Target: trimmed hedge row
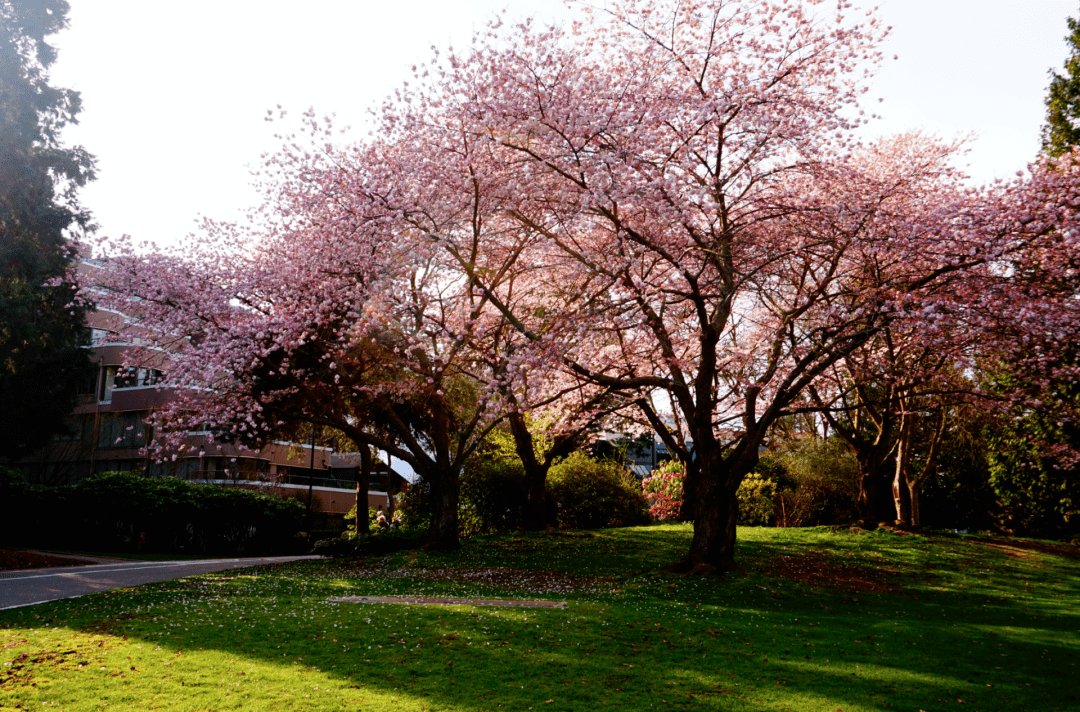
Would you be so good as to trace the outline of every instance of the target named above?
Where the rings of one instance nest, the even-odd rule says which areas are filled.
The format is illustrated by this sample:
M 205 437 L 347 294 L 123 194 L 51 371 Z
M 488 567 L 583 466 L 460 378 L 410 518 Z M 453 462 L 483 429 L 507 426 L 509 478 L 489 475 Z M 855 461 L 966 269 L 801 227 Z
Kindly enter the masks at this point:
M 0 468 L 0 533 L 5 544 L 69 549 L 161 553 L 246 555 L 290 552 L 304 545 L 296 536 L 302 525 L 305 510 L 299 502 L 252 491 L 197 484 L 174 478 L 146 478 L 130 473 L 109 473 L 71 485 L 51 487 L 26 484 L 17 474 Z

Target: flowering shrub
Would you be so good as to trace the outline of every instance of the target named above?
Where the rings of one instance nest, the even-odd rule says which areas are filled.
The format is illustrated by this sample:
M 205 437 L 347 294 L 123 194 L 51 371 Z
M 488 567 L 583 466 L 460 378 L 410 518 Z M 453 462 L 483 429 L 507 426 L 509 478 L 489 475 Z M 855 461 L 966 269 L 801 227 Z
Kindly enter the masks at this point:
M 671 461 L 654 471 L 642 481 L 642 493 L 649 505 L 649 513 L 654 520 L 665 522 L 676 521 L 680 511 L 682 496 L 682 485 L 685 472 L 682 464 L 675 461 Z

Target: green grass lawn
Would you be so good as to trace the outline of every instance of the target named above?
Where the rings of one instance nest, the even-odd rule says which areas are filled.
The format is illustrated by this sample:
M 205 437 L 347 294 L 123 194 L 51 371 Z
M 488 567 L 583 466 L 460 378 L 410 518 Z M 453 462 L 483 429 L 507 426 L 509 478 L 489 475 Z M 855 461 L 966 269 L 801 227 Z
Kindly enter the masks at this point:
M 1080 553 L 1077 549 L 979 538 L 773 529 L 740 529 L 740 573 L 709 579 L 657 575 L 656 568 L 683 553 L 690 537 L 687 526 L 659 526 L 620 530 L 493 537 L 471 540 L 456 554 L 406 553 L 365 561 L 320 561 L 220 573 L 0 612 L 0 709 L 48 710 L 609 710 L 944 710 L 1080 710 Z M 568 600 L 564 609 L 331 603 L 334 596 L 406 594 Z

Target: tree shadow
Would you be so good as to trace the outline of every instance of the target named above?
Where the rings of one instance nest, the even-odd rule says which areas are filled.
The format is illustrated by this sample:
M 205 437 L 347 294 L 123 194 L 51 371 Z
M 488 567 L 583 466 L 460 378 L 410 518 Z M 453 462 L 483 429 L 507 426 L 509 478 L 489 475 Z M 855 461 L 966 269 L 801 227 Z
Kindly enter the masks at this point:
M 171 582 L 91 598 L 96 610 L 62 601 L 27 612 L 0 614 L 5 626 L 63 624 L 84 632 L 100 632 L 104 621 L 110 635 L 162 649 L 147 667 L 176 658 L 176 652 L 203 648 L 259 668 L 258 680 L 285 696 L 302 681 L 331 688 L 336 704 L 408 709 L 650 710 L 664 705 L 682 709 L 764 710 L 809 709 L 932 709 L 961 699 L 979 709 L 1070 709 L 1069 689 L 1080 662 L 1073 606 L 1080 572 L 1073 560 L 1026 561 L 992 548 L 899 542 L 888 538 L 843 541 L 824 553 L 812 536 L 746 537 L 741 573 L 713 578 L 688 578 L 642 573 L 631 553 L 649 545 L 655 559 L 685 542 L 685 530 L 630 530 L 576 539 L 559 554 L 549 552 L 555 538 L 536 535 L 489 540 L 454 554 L 404 554 L 375 562 L 320 562 Z M 559 599 L 570 601 L 567 609 L 511 609 L 330 603 L 344 595 L 391 595 L 404 593 Z M 785 574 L 775 562 L 814 557 L 842 571 L 886 569 L 884 588 L 860 588 L 850 576 L 822 582 Z M 560 590 L 558 577 L 545 581 L 523 575 L 469 579 L 447 574 L 470 569 L 561 572 L 575 585 Z M 177 679 L 195 673 L 199 658 L 192 656 L 192 668 L 159 682 L 162 695 L 185 693 Z M 985 567 L 998 571 L 991 586 L 986 585 Z M 300 698 L 282 697 L 279 708 L 288 708 Z M 604 572 L 586 581 L 575 571 Z M 591 561 L 570 561 L 591 551 Z M 1030 592 L 1032 580 L 1046 586 Z

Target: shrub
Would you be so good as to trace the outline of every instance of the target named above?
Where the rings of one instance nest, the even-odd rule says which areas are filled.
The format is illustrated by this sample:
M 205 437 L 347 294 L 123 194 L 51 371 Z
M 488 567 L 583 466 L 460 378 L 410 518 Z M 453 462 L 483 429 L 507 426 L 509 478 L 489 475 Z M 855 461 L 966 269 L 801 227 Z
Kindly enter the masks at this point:
M 676 521 L 681 508 L 682 492 L 682 485 L 685 474 L 685 467 L 680 463 L 673 460 L 654 471 L 641 482 L 642 493 L 646 501 L 650 516 L 655 520 L 663 522 Z
M 846 446 L 837 439 L 808 438 L 783 444 L 769 457 L 763 457 L 764 467 L 772 467 L 772 472 L 766 475 L 776 482 L 777 493 L 774 512 L 777 526 L 809 526 L 835 524 L 851 520 L 856 516 L 859 486 L 858 464 Z
M 430 525 L 433 510 L 430 501 L 430 488 L 427 482 L 421 479 L 412 485 L 399 496 L 397 510 L 403 514 L 402 525 L 405 529 L 427 531 Z
M 228 554 L 248 554 L 291 549 L 305 511 L 299 503 L 252 491 L 197 484 L 174 478 L 145 478 L 132 473 L 107 473 L 72 485 L 55 487 L 33 486 L 24 488 L 17 504 L 20 534 L 27 544 L 114 550 Z
M 461 527 L 461 534 L 466 537 L 481 534 L 508 532 L 521 527 L 525 517 L 525 509 L 528 502 L 524 468 L 516 454 L 499 450 L 481 454 L 471 459 L 462 475 L 459 519 Z
M 552 466 L 548 476 L 549 495 L 555 504 L 559 526 L 563 528 L 592 528 L 631 526 L 649 523 L 648 507 L 637 482 L 618 462 L 594 460 L 581 452 L 576 452 Z
M 739 503 L 738 524 L 746 526 L 770 526 L 774 524 L 774 515 L 776 492 L 776 482 L 756 472 L 752 472 L 744 478 L 737 491 L 736 496 Z
M 500 443 L 491 445 L 470 459 L 460 476 L 459 523 L 461 537 L 510 531 L 520 528 L 524 520 L 527 495 L 524 470 L 517 453 Z M 406 528 L 428 527 L 431 511 L 428 485 L 422 481 L 407 490 L 402 499 L 401 507 Z
M 320 555 L 335 558 L 385 555 L 396 551 L 419 548 L 424 542 L 425 534 L 422 530 L 409 530 L 398 528 L 379 530 L 372 534 L 357 536 L 344 535 L 337 538 L 323 540 L 316 543 L 312 552 Z
M 343 517 L 346 526 L 345 529 L 346 534 L 350 533 L 355 536 L 357 534 L 356 529 L 356 507 L 355 503 Z M 372 531 L 377 528 L 377 519 L 379 512 L 369 507 L 367 511 L 368 521 L 368 532 Z

